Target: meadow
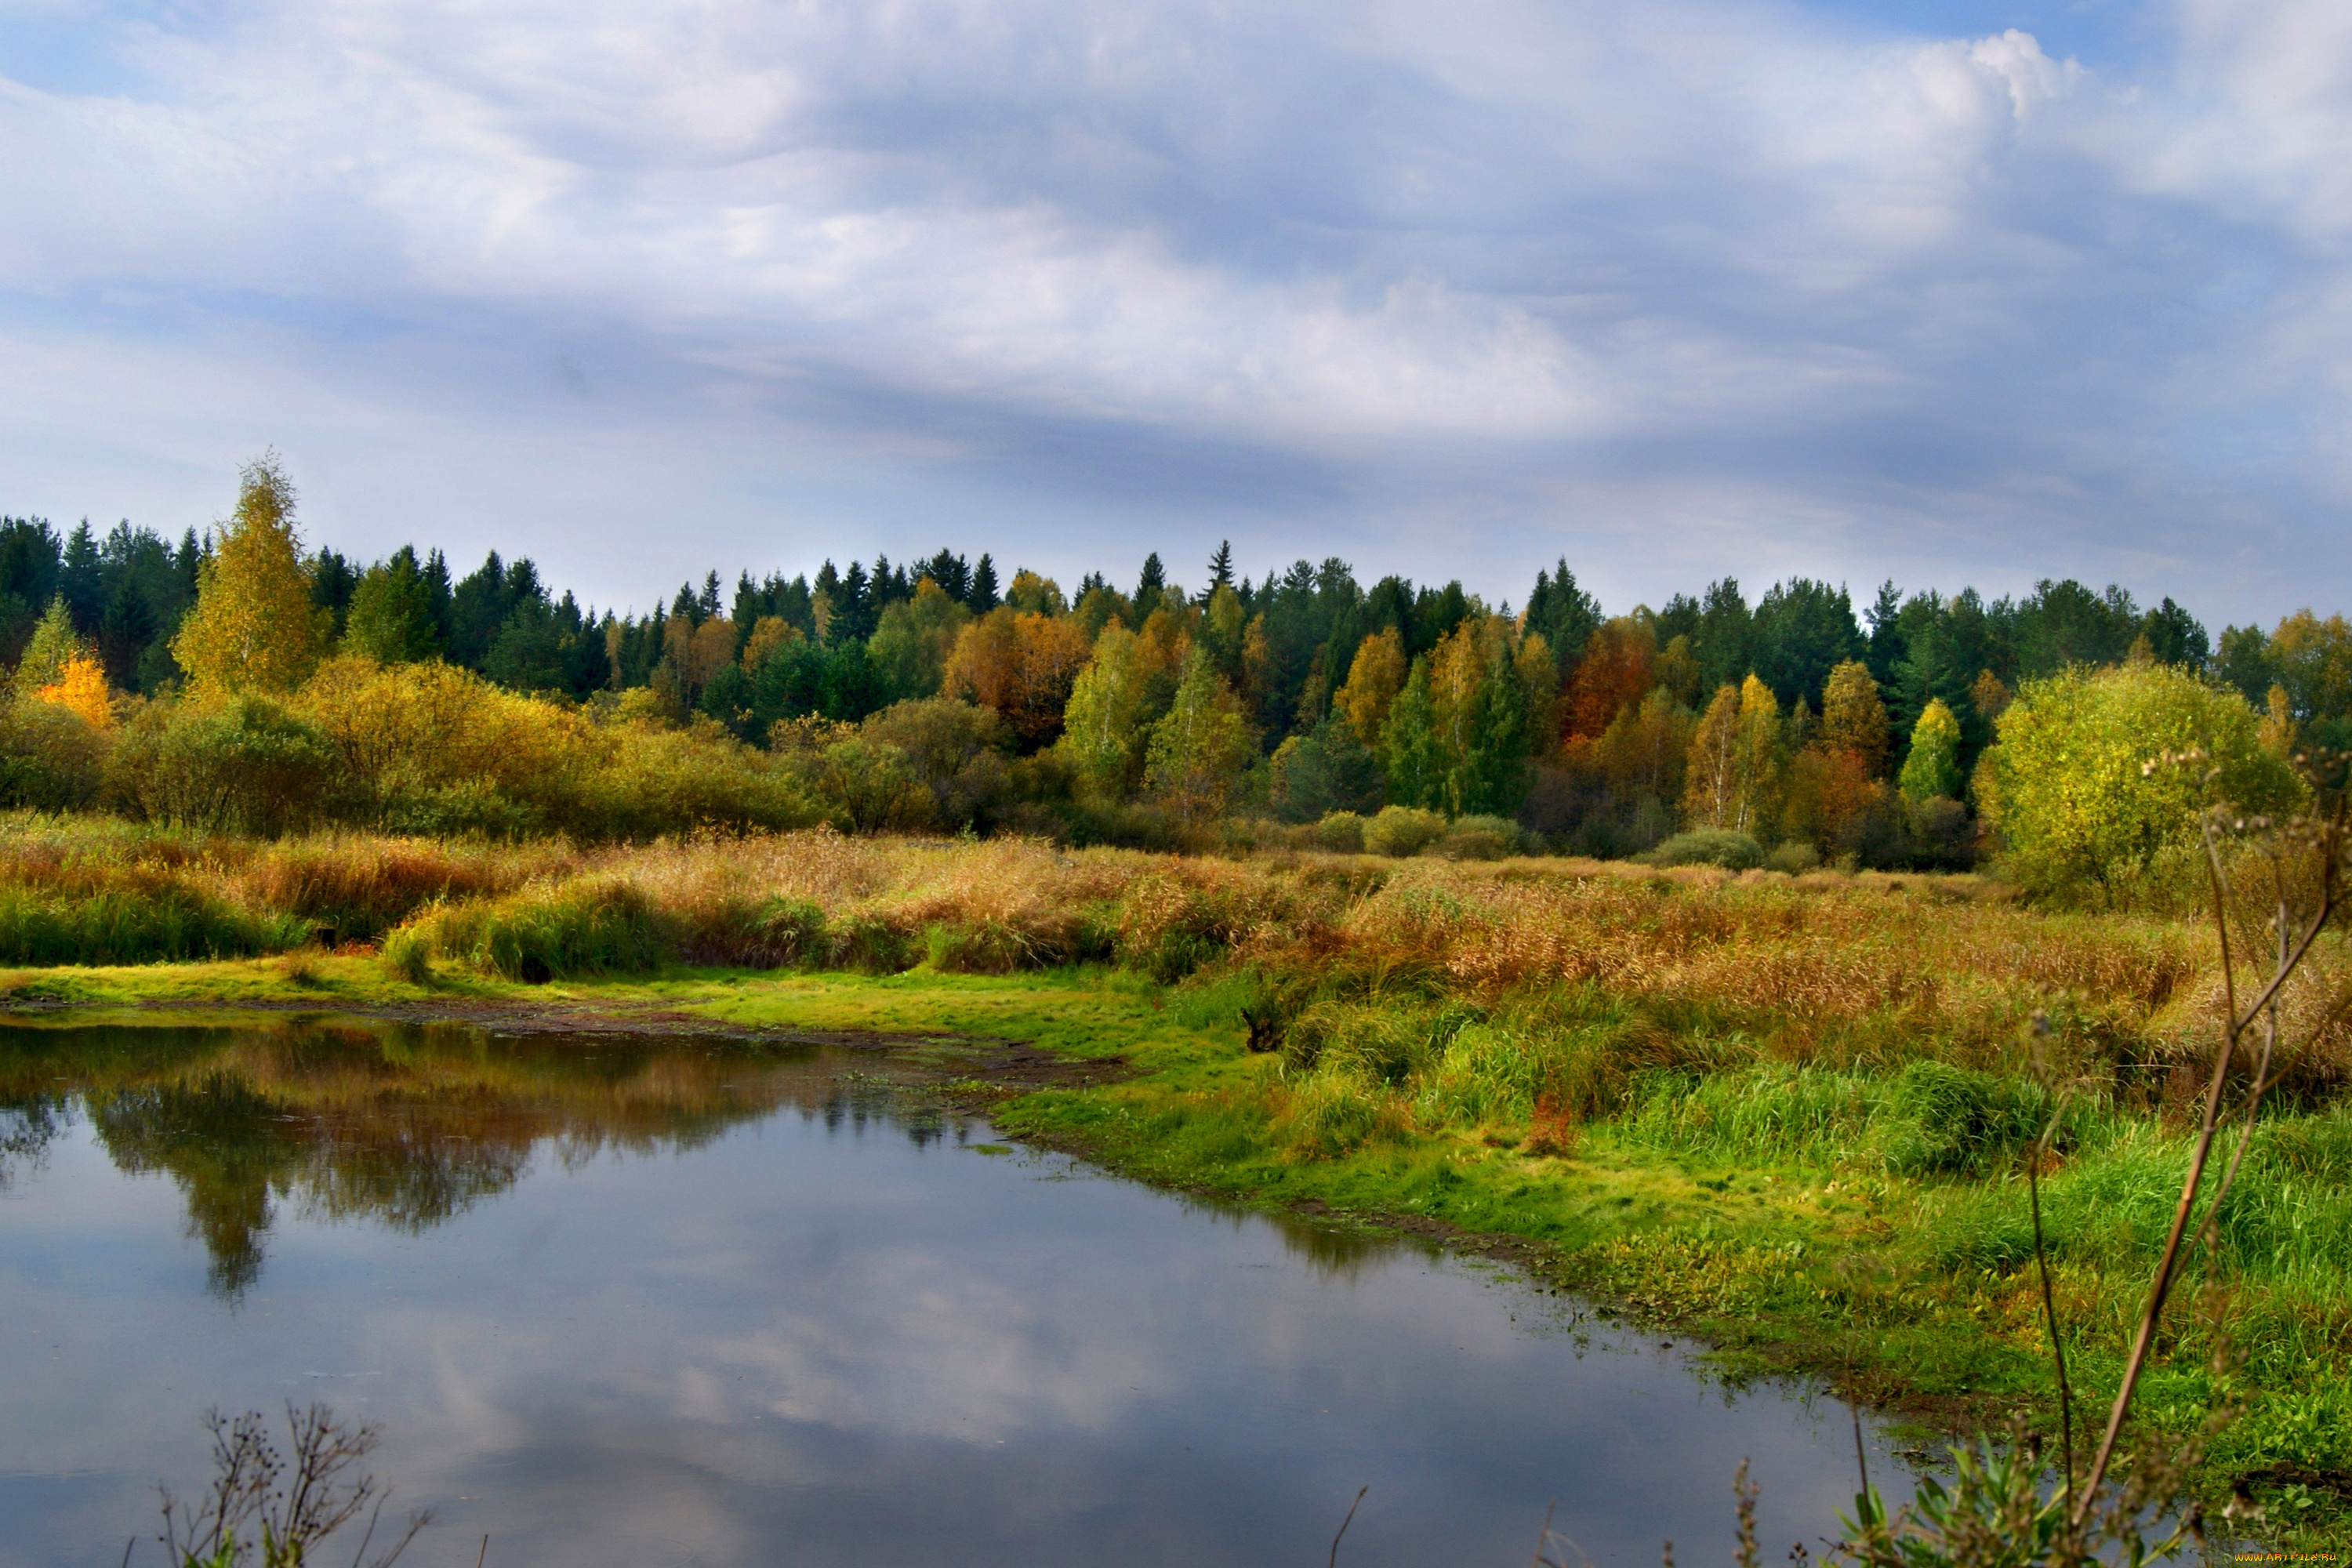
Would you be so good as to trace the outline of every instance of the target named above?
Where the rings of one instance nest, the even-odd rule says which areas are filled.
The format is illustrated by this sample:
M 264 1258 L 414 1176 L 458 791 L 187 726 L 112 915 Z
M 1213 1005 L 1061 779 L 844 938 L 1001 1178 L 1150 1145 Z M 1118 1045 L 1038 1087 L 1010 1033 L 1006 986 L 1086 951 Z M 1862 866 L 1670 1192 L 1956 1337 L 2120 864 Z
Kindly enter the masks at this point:
M 1979 875 L 1743 872 L 1561 858 L 1385 858 L 1296 847 L 1188 858 L 1022 839 L 846 838 L 827 830 L 603 847 L 334 835 L 267 841 L 19 814 L 0 840 L 0 991 L 11 1005 L 241 1003 L 356 1010 L 659 1005 L 740 1027 L 986 1034 L 1126 1062 L 1117 1081 L 1018 1091 L 963 1082 L 1002 1128 L 1152 1181 L 1264 1203 L 1309 1205 L 1489 1244 L 1616 1311 L 1712 1340 L 1728 1375 L 1800 1369 L 1948 1431 L 2056 1422 L 2024 1166 L 2037 1157 L 2052 1288 L 2082 1409 L 2104 1408 L 2178 1195 L 2222 1004 L 2213 931 L 2190 917 L 2043 908 Z M 2192 1434 L 2221 1411 L 2197 1483 L 2219 1508 L 2237 1484 L 2264 1505 L 2278 1540 L 2340 1540 L 2352 1513 L 2352 1044 L 2341 1016 L 2352 956 L 2330 932 L 2284 995 L 2286 1052 L 2211 1251 L 2194 1258 L 2137 1408 L 2135 1445 Z

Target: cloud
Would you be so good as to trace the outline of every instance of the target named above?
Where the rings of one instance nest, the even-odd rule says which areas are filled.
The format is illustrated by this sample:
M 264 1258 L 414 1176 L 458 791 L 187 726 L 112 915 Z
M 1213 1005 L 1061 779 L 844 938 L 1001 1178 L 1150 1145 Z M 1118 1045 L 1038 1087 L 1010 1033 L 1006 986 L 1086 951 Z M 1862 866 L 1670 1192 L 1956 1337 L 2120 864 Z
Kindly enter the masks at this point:
M 2217 619 L 2352 589 L 2326 550 L 2352 479 L 2345 427 L 2352 181 L 2335 159 L 2352 105 L 2352 34 L 2327 6 L 2185 5 L 2148 18 L 2174 45 L 2126 68 L 2053 58 L 2022 31 L 1937 40 L 1794 9 L 1674 0 L 1652 5 L 972 3 L 445 5 L 354 0 L 209 13 L 125 8 L 79 13 L 80 46 L 116 63 L 110 90 L 0 81 L 1 336 L 89 387 L 0 423 L 0 458 L 53 510 L 128 509 L 163 527 L 217 512 L 235 461 L 266 439 L 366 483 L 310 482 L 314 529 L 362 551 L 404 539 L 536 551 L 552 575 L 604 600 L 643 598 L 643 574 L 954 542 L 1070 573 L 1162 547 L 1182 561 L 1231 533 L 1255 565 L 1329 551 L 1509 595 L 1563 550 L 1620 605 L 1732 571 L 1757 584 L 1799 571 L 2014 588 L 2053 571 L 2180 595 Z

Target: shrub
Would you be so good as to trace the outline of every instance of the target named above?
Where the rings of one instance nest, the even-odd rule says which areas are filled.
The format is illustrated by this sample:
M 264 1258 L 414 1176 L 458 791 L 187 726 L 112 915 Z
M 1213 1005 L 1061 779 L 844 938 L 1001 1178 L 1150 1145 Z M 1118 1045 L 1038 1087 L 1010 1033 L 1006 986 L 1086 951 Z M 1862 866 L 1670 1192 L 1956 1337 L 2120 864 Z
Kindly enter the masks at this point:
M 109 773 L 112 793 L 136 818 L 216 831 L 236 830 L 272 837 L 315 819 L 327 805 L 336 761 L 326 736 L 317 726 L 268 699 L 245 694 L 211 708 L 181 702 L 152 703 L 127 725 L 110 760 Z
M 1364 847 L 1368 852 L 1395 858 L 1412 857 L 1441 837 L 1446 830 L 1446 820 L 1436 813 L 1418 808 L 1392 805 L 1382 809 L 1363 826 Z
M 99 795 L 110 747 L 108 733 L 62 704 L 23 696 L 11 700 L 0 690 L 0 805 L 28 806 L 55 812 L 89 806 Z
M 1634 858 L 1647 864 L 1663 867 L 1708 865 L 1736 871 L 1754 868 L 1764 865 L 1765 854 L 1759 843 L 1750 835 L 1731 829 L 1703 827 L 1675 835 L 1646 854 Z
M 1801 874 L 1817 868 L 1821 863 L 1820 852 L 1812 844 L 1805 842 L 1792 842 L 1777 847 L 1763 858 L 1762 865 L 1767 869 L 1790 874 Z
M 833 966 L 877 973 L 895 973 L 912 967 L 917 961 L 914 944 L 909 935 L 879 913 L 866 911 L 851 915 L 834 925 L 828 942 L 828 960 Z
M 1378 763 L 1346 720 L 1335 714 L 1327 717 L 1310 734 L 1286 739 L 1271 759 L 1269 784 L 1271 805 L 1278 817 L 1287 823 L 1308 823 L 1342 812 L 1352 815 L 1377 807 L 1383 786 Z
M 1366 820 L 1353 810 L 1329 813 L 1309 829 L 1315 847 L 1329 852 L 1353 854 L 1362 853 L 1365 848 Z
M 1505 818 L 1487 816 L 1467 816 L 1457 819 L 1436 845 L 1437 852 L 1450 859 L 1495 860 L 1518 852 L 1520 834 L 1516 824 Z

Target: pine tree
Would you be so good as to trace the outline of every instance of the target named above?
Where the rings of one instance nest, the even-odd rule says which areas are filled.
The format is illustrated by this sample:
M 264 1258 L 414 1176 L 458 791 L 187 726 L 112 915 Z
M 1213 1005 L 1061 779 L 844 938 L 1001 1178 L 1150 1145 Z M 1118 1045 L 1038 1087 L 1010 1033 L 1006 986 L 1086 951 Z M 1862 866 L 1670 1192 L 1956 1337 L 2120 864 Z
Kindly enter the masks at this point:
M 97 631 L 105 607 L 105 582 L 100 552 L 90 525 L 85 517 L 68 538 L 63 549 L 58 577 L 58 590 L 64 596 L 76 630 L 86 636 Z
M 221 531 L 213 557 L 201 572 L 197 598 L 173 643 L 173 653 L 200 699 L 219 699 L 247 691 L 288 691 L 301 682 L 316 665 L 322 639 L 321 616 L 312 603 L 293 515 L 296 492 L 273 452 L 243 468 L 236 511 Z
M 1233 587 L 1234 576 L 1232 567 L 1232 552 L 1229 541 L 1223 541 L 1209 563 L 1211 590 Z
M 1511 816 L 1526 796 L 1528 752 L 1526 700 L 1515 664 L 1509 658 L 1493 658 L 1475 700 L 1469 744 L 1455 774 L 1451 794 L 1455 814 Z

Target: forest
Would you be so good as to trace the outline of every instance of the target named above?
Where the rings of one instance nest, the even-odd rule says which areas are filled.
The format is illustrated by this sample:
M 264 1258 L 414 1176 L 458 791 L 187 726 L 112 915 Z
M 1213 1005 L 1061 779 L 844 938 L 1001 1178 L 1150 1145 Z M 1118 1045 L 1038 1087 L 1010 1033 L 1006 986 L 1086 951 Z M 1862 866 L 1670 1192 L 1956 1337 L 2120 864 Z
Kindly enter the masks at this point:
M 943 548 L 927 559 L 723 581 L 714 569 L 645 615 L 595 610 L 495 552 L 460 578 L 440 551 L 404 547 L 365 566 L 301 540 L 289 479 L 268 458 L 248 467 L 232 518 L 175 543 L 124 521 L 104 535 L 22 517 L 0 521 L 0 652 L 14 668 L 0 731 L 0 804 L 267 836 L 332 825 L 395 832 L 639 840 L 701 826 L 1044 834 L 1067 843 L 1172 848 L 1280 841 L 1392 853 L 1549 852 L 1744 865 L 1962 868 L 2005 847 L 2023 874 L 2104 888 L 2149 870 L 2162 850 L 2119 801 L 2107 847 L 2036 855 L 2036 780 L 1999 764 L 2053 745 L 2071 757 L 2115 725 L 2230 749 L 2248 799 L 2292 792 L 2260 759 L 2341 742 L 2352 719 L 2352 628 L 2308 611 L 2212 636 L 2169 596 L 2145 609 L 2122 589 L 2045 579 L 2022 599 L 1881 585 L 1859 611 L 1847 587 L 1791 575 L 1751 601 L 1734 579 L 1612 615 L 1560 561 L 1515 606 L 1389 574 L 1365 586 L 1348 562 L 1297 563 L 1254 580 L 1222 545 L 1189 587 L 1151 553 L 1129 585 L 1092 572 L 1074 586 Z
M 1183 1189 L 1516 1237 L 1559 1285 L 1703 1334 L 1748 1370 L 1815 1371 L 1869 1398 L 1926 1402 L 1935 1424 L 2012 1418 L 2053 1433 L 2049 1346 L 2063 1338 L 2078 1387 L 2133 1408 L 2130 1340 L 2203 1123 L 2229 1104 L 2247 1173 L 2191 1272 L 2235 1271 L 2227 1312 L 2176 1310 L 2141 1403 L 2191 1499 L 2259 1494 L 2294 1540 L 2337 1540 L 2352 1512 L 2343 1247 L 2348 1153 L 2341 748 L 2352 731 L 2352 626 L 2307 610 L 2213 636 L 2179 604 L 2053 580 L 2015 599 L 1780 580 L 1751 603 L 1736 581 L 1612 615 L 1559 562 L 1514 605 L 1326 562 L 1250 577 L 1221 546 L 1192 586 L 1148 556 L 1130 587 L 1093 573 L 1070 588 L 982 552 L 686 586 L 646 616 L 591 610 L 495 553 L 466 578 L 411 547 L 362 566 L 303 541 L 288 477 L 267 459 L 247 468 L 232 516 L 205 536 L 0 524 L 0 989 L 12 1005 L 635 1009 L 655 980 L 666 1006 L 729 1028 L 898 1029 L 1022 1040 L 1076 1059 L 1125 1051 L 1133 1075 L 1066 1089 L 973 1089 L 1008 1133 Z M 2252 1093 L 2211 1042 L 2242 1001 L 2234 963 L 2272 951 L 2309 910 L 2309 936 L 2273 996 Z M 2032 1500 L 2030 1467 L 2000 1497 Z

